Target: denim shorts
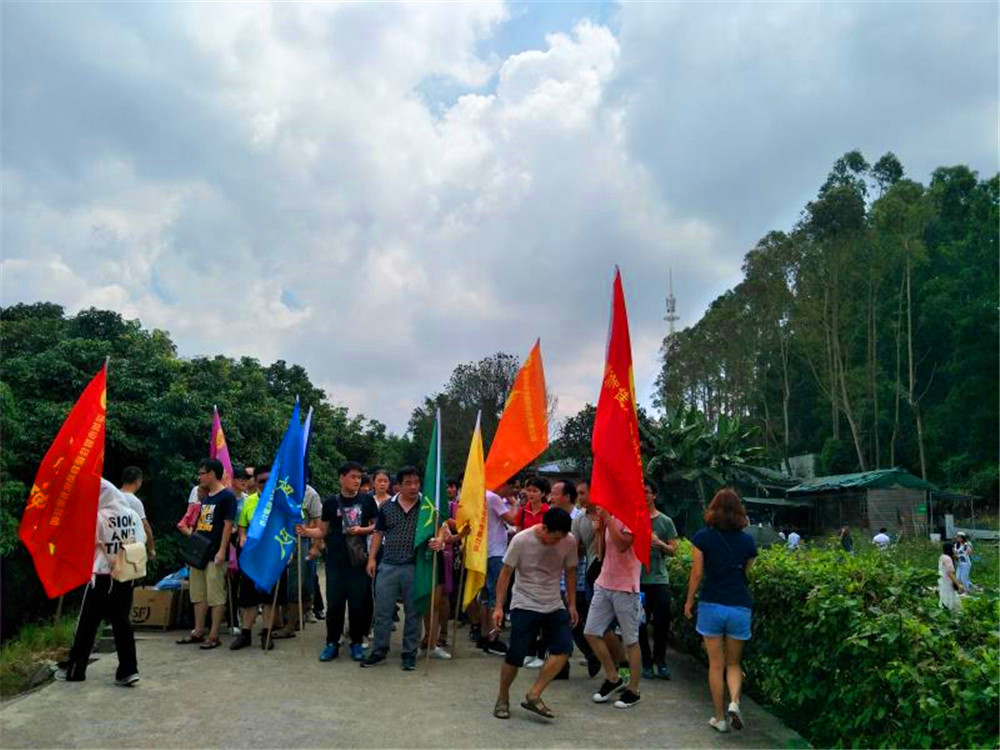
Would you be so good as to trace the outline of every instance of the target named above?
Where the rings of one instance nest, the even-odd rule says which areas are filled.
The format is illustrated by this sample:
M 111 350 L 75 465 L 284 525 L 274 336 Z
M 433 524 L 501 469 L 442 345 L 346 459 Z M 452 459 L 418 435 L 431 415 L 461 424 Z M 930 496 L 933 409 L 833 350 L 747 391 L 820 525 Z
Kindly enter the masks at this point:
M 719 637 L 723 636 L 736 640 L 745 641 L 751 639 L 751 618 L 752 610 L 746 607 L 732 606 L 709 602 L 699 602 L 697 616 L 696 631 L 703 636 L 712 637 Z
M 482 604 L 489 609 L 493 609 L 496 604 L 497 582 L 503 566 L 503 556 L 492 556 L 487 558 L 487 573 L 484 586 L 481 591 L 480 598 Z

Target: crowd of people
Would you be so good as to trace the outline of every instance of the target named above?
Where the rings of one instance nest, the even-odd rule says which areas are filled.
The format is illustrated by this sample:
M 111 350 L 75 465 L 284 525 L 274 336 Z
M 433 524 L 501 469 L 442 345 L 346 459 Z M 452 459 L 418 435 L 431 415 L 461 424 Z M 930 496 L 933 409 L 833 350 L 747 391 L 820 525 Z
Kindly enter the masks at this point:
M 657 509 L 655 486 L 644 484 L 652 533 L 648 566 L 639 562 L 631 528 L 589 500 L 589 483 L 531 477 L 486 492 L 487 568 L 484 585 L 471 605 L 463 610 L 460 587 L 465 531 L 455 524 L 461 481 L 447 481 L 449 513 L 427 545 L 438 557 L 438 576 L 428 616 L 421 617 L 414 604 L 416 523 L 419 516 L 421 477 L 415 467 L 367 472 L 359 463 L 347 462 L 338 468 L 339 489 L 324 499 L 307 483 L 294 561 L 271 591 L 262 591 L 238 565 L 249 527 L 269 475 L 267 467 L 237 467 L 228 483 L 218 459 L 204 459 L 179 530 L 197 540 L 205 563 L 188 568 L 195 627 L 176 643 L 208 650 L 221 646 L 225 605 L 238 612 L 239 630 L 228 646 L 234 652 L 255 645 L 254 628 L 261 649 L 274 649 L 276 640 L 294 636 L 305 618 L 326 621 L 326 640 L 318 657 L 323 663 L 339 658 L 345 644 L 350 659 L 369 669 L 388 661 L 392 632 L 402 624 L 400 666 L 410 672 L 421 655 L 449 660 L 447 624 L 456 617 L 477 649 L 502 658 L 494 717 L 510 718 L 510 689 L 520 669 L 536 670 L 536 677 L 519 706 L 550 720 L 556 715 L 542 697 L 550 681 L 569 678 L 570 656 L 576 647 L 589 678 L 604 677 L 591 700 L 627 710 L 641 701 L 641 680 L 671 679 L 665 654 L 672 608 L 666 559 L 675 554 L 677 534 L 673 521 Z M 696 624 L 710 656 L 710 686 L 716 709 L 710 723 L 719 732 L 743 726 L 739 705 L 742 671 L 739 666 L 742 643 L 750 637 L 751 602 L 745 575 L 757 551 L 752 538 L 739 532 L 748 524 L 746 514 L 735 492 L 718 492 L 706 514 L 706 528 L 692 538 L 695 558 L 684 615 L 692 618 L 694 597 L 701 590 Z M 133 583 L 116 581 L 108 572 L 121 545 L 144 542 L 152 558 L 156 545 L 136 493 L 142 485 L 142 471 L 132 466 L 125 470 L 121 489 L 102 479 L 93 580 L 86 593 L 73 649 L 57 675 L 60 680 L 83 681 L 99 622 L 106 618 L 113 627 L 119 662 L 116 683 L 125 686 L 138 682 L 138 663 L 129 618 Z M 325 562 L 325 588 L 320 589 L 317 560 Z M 722 703 L 726 685 L 730 692 L 728 707 Z M 302 611 L 298 594 L 302 570 Z

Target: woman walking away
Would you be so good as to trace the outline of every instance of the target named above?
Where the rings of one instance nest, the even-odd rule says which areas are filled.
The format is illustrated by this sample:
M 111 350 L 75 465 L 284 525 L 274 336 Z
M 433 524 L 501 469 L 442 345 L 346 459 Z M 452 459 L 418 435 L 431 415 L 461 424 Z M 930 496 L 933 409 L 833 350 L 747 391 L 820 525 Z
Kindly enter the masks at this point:
M 698 609 L 696 631 L 703 636 L 709 660 L 709 682 L 715 713 L 708 723 L 719 732 L 728 732 L 730 727 L 739 730 L 744 726 L 739 705 L 742 682 L 741 656 L 744 642 L 751 638 L 751 617 L 753 602 L 747 586 L 747 573 L 757 552 L 753 538 L 741 531 L 748 525 L 747 514 L 736 492 L 726 487 L 714 496 L 704 517 L 706 526 L 692 537 L 692 564 L 684 615 L 691 620 L 696 594 L 701 586 Z M 724 710 L 725 688 L 727 684 L 730 692 L 728 711 Z
M 939 579 L 938 584 L 940 605 L 944 608 L 954 611 L 961 610 L 960 591 L 964 591 L 963 585 L 956 576 L 954 558 L 955 554 L 953 544 L 948 542 L 943 544 L 942 554 L 939 558 L 938 565 Z
M 972 563 L 973 547 L 967 536 L 964 532 L 957 533 L 957 540 L 954 545 L 954 556 L 957 561 L 957 577 L 959 582 L 967 592 L 972 586 L 970 578 L 970 574 Z

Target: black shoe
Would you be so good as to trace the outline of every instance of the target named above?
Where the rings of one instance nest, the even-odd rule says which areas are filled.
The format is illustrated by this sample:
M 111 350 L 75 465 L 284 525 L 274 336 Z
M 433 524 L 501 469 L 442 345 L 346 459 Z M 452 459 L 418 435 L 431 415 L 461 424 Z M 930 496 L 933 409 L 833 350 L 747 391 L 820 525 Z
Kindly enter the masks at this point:
M 481 648 L 485 652 L 492 655 L 505 656 L 508 650 L 508 645 L 499 639 L 495 639 L 491 640 L 483 639 Z
M 260 643 L 261 649 L 268 650 L 274 650 L 275 646 L 273 635 L 269 640 L 268 637 L 269 630 L 263 630 L 260 634 Z
M 230 646 L 230 650 L 239 650 L 248 647 L 252 645 L 252 638 L 251 631 L 243 629 L 240 633 L 232 642 Z
M 587 660 L 587 669 L 588 675 L 591 679 L 598 674 L 601 670 L 601 666 L 600 661 L 595 658 Z
M 606 679 L 597 693 L 593 694 L 592 698 L 594 702 L 601 703 L 607 702 L 612 695 L 625 687 L 625 683 L 623 679 L 619 678 L 616 682 L 612 682 Z
M 414 671 L 416 668 L 416 658 L 414 654 L 410 653 L 411 654 L 402 654 L 402 670 L 407 671 Z
M 640 701 L 640 695 L 626 688 L 621 694 L 617 701 L 613 704 L 616 708 L 625 709 L 630 708 Z
M 375 651 L 372 651 L 364 660 L 360 662 L 360 667 L 364 668 L 376 666 L 386 661 L 386 654 Z
M 124 677 L 116 678 L 115 685 L 121 687 L 130 687 L 140 680 L 138 673 L 133 673 Z
M 478 642 L 482 640 L 481 625 L 471 625 L 469 632 L 469 638 L 471 641 Z

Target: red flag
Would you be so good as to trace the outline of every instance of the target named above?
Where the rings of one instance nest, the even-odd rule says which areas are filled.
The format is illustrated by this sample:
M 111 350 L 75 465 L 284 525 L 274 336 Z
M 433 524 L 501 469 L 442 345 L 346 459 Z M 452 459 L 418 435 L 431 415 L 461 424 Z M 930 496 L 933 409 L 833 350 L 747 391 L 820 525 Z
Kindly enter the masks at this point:
M 616 269 L 613 293 L 612 311 L 605 367 L 592 436 L 593 468 L 590 487 L 590 501 L 604 508 L 632 530 L 634 537 L 633 551 L 638 559 L 648 566 L 650 554 L 651 524 L 645 498 L 628 323 L 620 272 Z
M 68 416 L 40 465 L 19 528 L 19 536 L 31 554 L 39 577 L 49 598 L 55 598 L 89 581 L 92 577 L 95 547 L 97 513 L 105 445 L 106 391 L 107 364 L 89 384 Z
M 548 446 L 547 401 L 544 373 L 540 348 L 540 339 L 535 344 L 521 368 L 513 384 L 485 464 L 486 487 L 494 491 L 513 475 L 540 455 Z

